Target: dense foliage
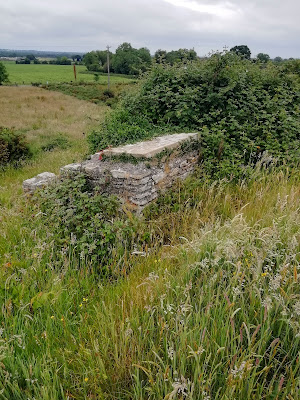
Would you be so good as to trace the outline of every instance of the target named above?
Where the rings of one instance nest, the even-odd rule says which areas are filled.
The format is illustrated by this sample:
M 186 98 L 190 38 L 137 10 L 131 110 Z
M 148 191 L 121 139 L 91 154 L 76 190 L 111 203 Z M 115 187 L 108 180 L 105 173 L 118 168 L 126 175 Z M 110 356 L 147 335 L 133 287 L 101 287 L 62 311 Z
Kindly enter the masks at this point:
M 102 51 L 98 50 L 96 51 L 92 51 L 85 54 L 83 58 L 83 61 L 85 65 L 89 71 L 102 72 L 107 72 L 107 51 L 103 50 Z M 110 58 L 112 57 L 112 53 L 110 52 L 109 51 Z
M 16 132 L 12 129 L 0 127 L 0 166 L 6 165 L 7 163 L 14 162 L 18 162 L 26 158 L 31 156 L 31 151 L 28 144 L 25 139 L 24 135 Z
M 246 45 L 237 45 L 233 47 L 229 50 L 232 52 L 243 58 L 250 59 L 251 57 L 251 52 L 248 46 Z
M 8 74 L 6 69 L 3 63 L 0 62 L 0 85 L 3 85 L 1 84 L 8 81 Z
M 131 75 L 137 75 L 147 70 L 151 65 L 151 58 L 150 51 L 145 47 L 138 49 L 132 47 L 130 43 L 125 42 L 116 49 L 115 55 L 109 51 L 110 65 L 110 71 L 120 74 Z M 86 53 L 83 59 L 84 63 L 89 71 L 102 72 L 108 72 L 107 56 L 108 54 L 106 50 L 97 51 L 93 51 Z
M 78 176 L 72 178 L 66 179 L 62 182 L 46 189 L 39 193 L 38 198 L 41 210 L 44 214 L 44 221 L 51 229 L 53 236 L 54 243 L 58 252 L 62 251 L 67 254 L 71 254 L 86 262 L 90 261 L 101 266 L 101 273 L 106 272 L 105 265 L 109 265 L 113 256 L 117 254 L 122 255 L 132 244 L 134 233 L 134 225 L 119 211 L 120 207 L 119 201 L 115 197 L 102 195 L 94 191 L 84 176 Z
M 255 63 L 229 52 L 224 54 L 216 54 L 203 62 L 192 62 L 185 65 L 179 64 L 172 66 L 157 65 L 141 81 L 136 90 L 126 95 L 121 104 L 108 118 L 100 131 L 92 133 L 89 138 L 92 150 L 104 148 L 109 145 L 117 145 L 150 137 L 160 132 L 191 131 L 198 131 L 202 134 L 203 148 L 203 160 L 210 171 L 218 174 L 244 172 L 246 165 L 255 163 L 268 153 L 271 156 L 287 162 L 293 162 L 299 159 L 300 117 L 299 107 L 300 103 L 299 88 L 294 74 L 287 73 L 272 63 L 265 64 Z
M 185 49 L 173 50 L 168 52 L 160 49 L 155 52 L 154 59 L 156 63 L 167 63 L 173 65 L 179 62 L 189 61 L 196 60 L 197 58 L 197 54 L 195 50 L 193 49 Z

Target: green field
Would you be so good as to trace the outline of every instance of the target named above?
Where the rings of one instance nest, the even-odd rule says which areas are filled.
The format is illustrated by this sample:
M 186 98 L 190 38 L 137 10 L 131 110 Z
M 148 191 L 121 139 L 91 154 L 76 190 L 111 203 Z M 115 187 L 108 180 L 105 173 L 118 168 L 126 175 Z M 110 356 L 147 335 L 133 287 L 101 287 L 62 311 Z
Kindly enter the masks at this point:
M 38 82 L 46 85 L 46 82 L 53 83 L 67 82 L 74 81 L 73 65 L 55 65 L 33 64 L 16 64 L 13 62 L 7 61 L 3 62 L 9 75 L 10 84 L 21 84 L 28 85 L 34 82 Z M 94 74 L 87 73 L 86 67 L 82 65 L 76 65 L 77 75 L 77 81 L 92 82 L 94 81 Z M 120 83 L 127 82 L 129 78 L 125 77 L 111 75 L 111 83 Z M 99 75 L 99 84 L 105 84 L 108 78 L 104 75 Z

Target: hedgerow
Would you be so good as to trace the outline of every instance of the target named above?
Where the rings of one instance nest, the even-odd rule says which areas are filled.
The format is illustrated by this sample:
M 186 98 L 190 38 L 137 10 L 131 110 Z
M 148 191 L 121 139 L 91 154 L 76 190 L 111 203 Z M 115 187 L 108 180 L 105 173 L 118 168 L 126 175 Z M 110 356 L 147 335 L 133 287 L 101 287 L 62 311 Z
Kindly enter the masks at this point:
M 125 95 L 118 108 L 109 115 L 100 130 L 92 132 L 89 137 L 90 146 L 93 151 L 105 148 L 109 145 L 118 145 L 150 138 L 158 134 L 174 132 L 197 131 L 201 133 L 203 145 L 203 160 L 208 170 L 215 175 L 240 174 L 245 172 L 245 166 L 254 165 L 266 152 L 272 157 L 288 163 L 294 163 L 300 156 L 299 144 L 300 134 L 300 106 L 299 86 L 296 77 L 273 64 L 262 65 L 241 58 L 231 53 L 218 53 L 203 61 L 191 62 L 184 65 L 158 65 L 145 75 L 134 90 Z

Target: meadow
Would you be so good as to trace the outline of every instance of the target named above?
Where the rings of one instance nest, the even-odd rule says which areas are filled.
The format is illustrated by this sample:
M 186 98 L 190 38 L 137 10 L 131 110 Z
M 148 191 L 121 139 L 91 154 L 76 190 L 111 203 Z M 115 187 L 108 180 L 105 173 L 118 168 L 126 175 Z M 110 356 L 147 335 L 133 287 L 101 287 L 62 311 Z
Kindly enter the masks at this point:
M 10 84 L 26 85 L 30 85 L 33 83 L 39 83 L 44 84 L 49 83 L 74 82 L 73 65 L 64 65 L 30 64 L 17 64 L 14 62 L 7 61 L 3 62 L 9 75 Z M 87 73 L 86 67 L 82 65 L 76 65 L 77 77 L 77 82 L 94 82 L 94 73 Z M 121 83 L 128 82 L 129 78 L 117 75 L 115 76 L 111 75 L 111 83 Z M 99 75 L 98 84 L 107 84 L 107 76 L 103 75 Z
M 1 124 L 24 132 L 35 151 L 33 159 L 25 161 L 19 168 L 9 166 L 0 172 L 0 400 L 68 400 L 73 399 L 164 400 L 300 400 L 299 352 L 300 348 L 300 172 L 298 163 L 276 165 L 275 157 L 261 158 L 246 176 L 244 165 L 242 178 L 214 176 L 206 165 L 201 164 L 192 177 L 176 185 L 138 216 L 121 207 L 118 215 L 110 216 L 105 226 L 116 228 L 103 232 L 103 247 L 112 236 L 116 245 L 109 258 L 93 260 L 89 254 L 96 249 L 86 245 L 84 252 L 80 247 L 85 236 L 94 239 L 96 231 L 93 224 L 103 217 L 87 192 L 79 190 L 74 179 L 62 188 L 63 197 L 55 198 L 57 192 L 48 191 L 48 202 L 42 207 L 39 198 L 29 199 L 22 193 L 22 181 L 44 171 L 57 172 L 60 166 L 82 159 L 89 150 L 83 131 L 98 129 L 94 143 L 103 135 L 98 126 L 104 122 L 104 140 L 128 141 L 132 131 L 138 140 L 143 133 L 143 118 L 133 113 L 140 103 L 152 118 L 156 105 L 157 88 L 145 97 L 145 89 L 151 89 L 149 80 L 128 99 L 135 101 L 129 111 L 123 108 L 113 111 L 104 104 L 96 105 L 58 93 L 36 88 L 0 87 Z M 80 238 L 68 230 L 71 221 L 82 216 L 84 231 Z M 58 133 L 67 139 L 68 146 L 43 147 L 56 139 Z M 139 239 L 130 247 L 121 247 L 132 233 Z M 175 97 L 169 87 L 168 74 L 165 100 L 173 102 Z M 56 233 L 62 228 L 70 234 L 67 242 Z M 131 111 L 136 130 L 129 131 L 128 115 Z M 174 114 L 170 113 L 165 118 L 177 118 L 179 107 Z M 209 165 L 217 165 L 218 151 Z M 74 200 L 80 213 L 74 216 Z M 108 208 L 116 201 L 107 197 Z M 163 80 L 154 75 L 153 80 L 162 84 Z M 151 101 L 153 105 L 148 110 L 144 103 Z M 212 109 L 210 119 L 219 115 Z M 212 126 L 212 131 L 227 138 Z M 50 212 L 45 205 L 54 204 Z M 230 123 L 238 123 L 231 117 Z

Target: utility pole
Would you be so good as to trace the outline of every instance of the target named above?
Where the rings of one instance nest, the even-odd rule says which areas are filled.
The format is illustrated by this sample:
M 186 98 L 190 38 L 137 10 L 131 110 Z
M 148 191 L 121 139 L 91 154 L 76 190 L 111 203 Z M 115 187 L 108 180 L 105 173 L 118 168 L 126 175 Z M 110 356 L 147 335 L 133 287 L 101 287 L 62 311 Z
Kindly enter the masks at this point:
M 109 50 L 111 46 L 109 46 L 107 44 L 107 64 L 108 80 L 108 91 L 110 88 L 110 65 Z

